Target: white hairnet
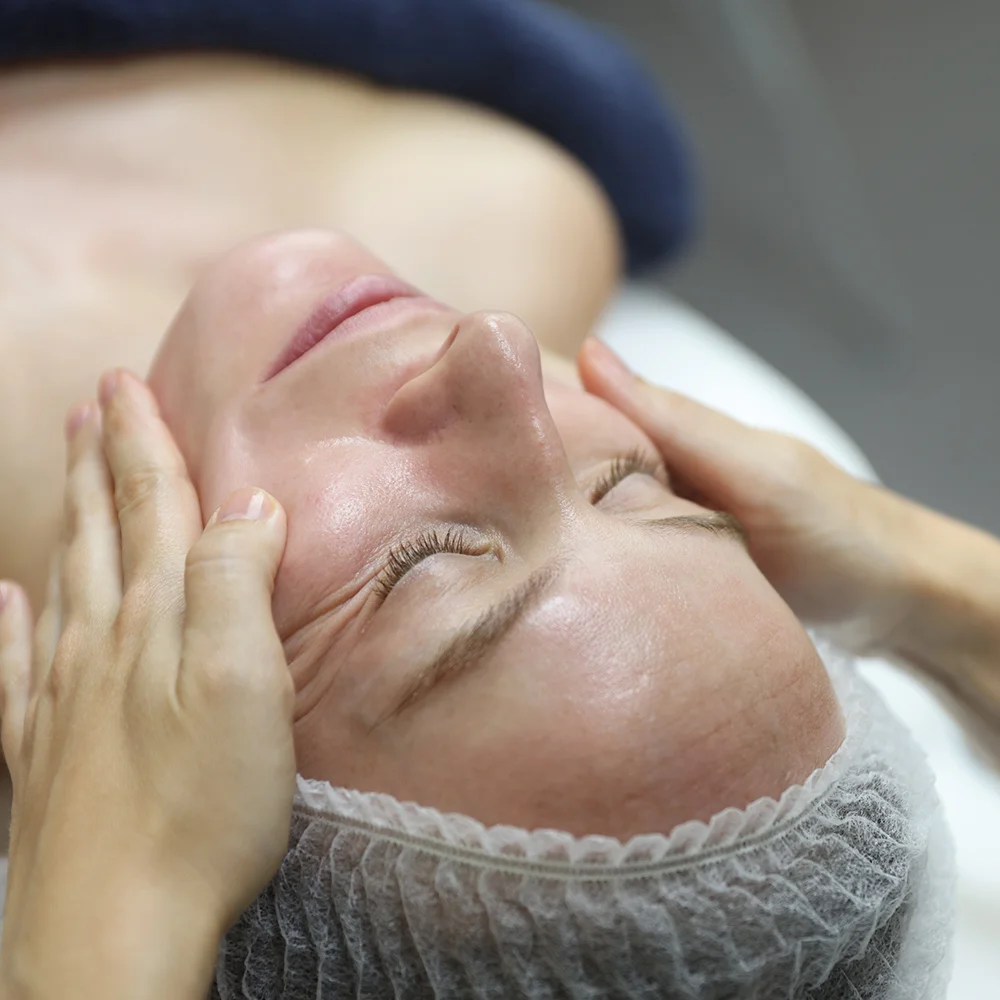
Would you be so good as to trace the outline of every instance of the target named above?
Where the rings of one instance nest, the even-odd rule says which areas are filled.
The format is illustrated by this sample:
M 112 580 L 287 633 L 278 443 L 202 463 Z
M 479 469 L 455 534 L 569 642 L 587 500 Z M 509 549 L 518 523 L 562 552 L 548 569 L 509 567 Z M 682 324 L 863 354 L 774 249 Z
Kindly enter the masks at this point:
M 927 762 L 906 731 L 846 661 L 829 664 L 847 720 L 846 741 L 826 765 L 780 797 L 679 826 L 668 835 L 641 835 L 625 843 L 605 837 L 484 826 L 466 817 L 300 779 L 288 854 L 272 883 L 224 939 L 217 966 L 216 996 L 275 1000 L 366 998 L 669 998 L 699 1000 L 810 998 L 814 1000 L 929 1000 L 945 995 L 951 919 L 951 851 Z

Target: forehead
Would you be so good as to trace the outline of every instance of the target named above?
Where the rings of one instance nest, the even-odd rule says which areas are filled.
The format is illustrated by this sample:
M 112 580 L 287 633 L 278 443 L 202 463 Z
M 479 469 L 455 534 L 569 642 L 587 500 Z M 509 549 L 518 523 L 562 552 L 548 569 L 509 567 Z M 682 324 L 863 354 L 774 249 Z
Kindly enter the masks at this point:
M 503 745 L 504 760 L 527 753 L 538 766 L 564 774 L 618 760 L 659 781 L 686 768 L 702 776 L 706 760 L 719 752 L 729 768 L 727 739 L 747 726 L 754 712 L 769 712 L 775 683 L 803 659 L 804 635 L 786 607 L 761 578 L 740 544 L 728 539 L 684 533 L 676 536 L 619 538 L 615 557 L 597 540 L 568 556 L 550 590 L 518 623 L 493 654 L 466 678 L 426 704 L 435 719 L 472 716 L 479 741 L 499 732 L 515 742 Z M 428 718 L 421 709 L 405 725 Z
M 557 665 L 572 672 L 599 675 L 614 665 L 620 683 L 620 667 L 639 675 L 667 664 L 692 664 L 745 658 L 767 635 L 787 624 L 785 609 L 738 542 L 706 532 L 657 530 L 625 522 L 606 532 L 582 535 L 561 563 L 560 572 L 545 595 L 524 618 L 503 648 L 505 657 Z

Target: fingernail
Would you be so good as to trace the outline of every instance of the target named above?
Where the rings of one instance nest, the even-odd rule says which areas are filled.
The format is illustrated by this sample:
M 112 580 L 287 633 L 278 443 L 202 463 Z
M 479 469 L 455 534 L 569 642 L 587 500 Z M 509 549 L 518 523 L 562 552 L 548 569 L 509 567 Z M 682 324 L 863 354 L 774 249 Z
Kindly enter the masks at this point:
M 106 407 L 117 390 L 120 384 L 119 371 L 112 371 L 104 374 L 99 381 L 98 390 L 98 397 L 102 407 Z
M 6 609 L 12 606 L 20 591 L 20 589 L 16 584 L 9 581 L 0 581 L 0 615 L 2 615 Z
M 244 488 L 231 495 L 212 516 L 208 525 L 217 522 L 223 522 L 231 520 L 254 520 L 267 519 L 275 511 L 275 504 L 270 495 L 259 489 Z
M 617 354 L 601 341 L 592 337 L 588 349 L 592 355 L 594 360 L 603 367 L 607 373 L 619 379 L 632 379 L 634 375 Z
M 65 424 L 65 432 L 67 439 L 72 439 L 92 414 L 93 406 L 92 401 L 87 401 L 72 408 L 68 413 Z

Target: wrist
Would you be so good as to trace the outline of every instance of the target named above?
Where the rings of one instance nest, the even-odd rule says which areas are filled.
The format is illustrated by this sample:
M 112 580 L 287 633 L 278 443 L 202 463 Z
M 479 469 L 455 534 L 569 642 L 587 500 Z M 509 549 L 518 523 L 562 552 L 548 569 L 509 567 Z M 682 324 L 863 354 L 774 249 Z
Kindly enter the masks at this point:
M 906 541 L 907 553 L 904 592 L 907 612 L 891 637 L 889 652 L 919 667 L 950 687 L 995 682 L 1000 676 L 1000 541 L 987 533 L 914 504 L 914 515 Z
M 178 887 L 162 886 L 147 876 L 118 870 L 98 888 L 70 881 L 32 887 L 30 904 L 9 915 L 10 924 L 5 923 L 2 970 L 3 1000 L 38 1000 L 70 995 L 86 1000 L 146 1000 L 203 998 L 207 992 L 223 927 L 210 910 Z
M 850 544 L 840 544 L 836 554 L 849 567 L 848 592 L 843 603 L 847 613 L 836 617 L 825 628 L 836 642 L 858 655 L 875 656 L 895 655 L 900 635 L 908 634 L 911 621 L 920 619 L 916 609 L 924 575 L 923 542 L 917 541 L 924 532 L 924 509 L 882 486 L 851 479 L 848 484 L 849 494 L 837 498 L 840 506 L 849 513 L 850 523 L 840 536 L 851 539 Z

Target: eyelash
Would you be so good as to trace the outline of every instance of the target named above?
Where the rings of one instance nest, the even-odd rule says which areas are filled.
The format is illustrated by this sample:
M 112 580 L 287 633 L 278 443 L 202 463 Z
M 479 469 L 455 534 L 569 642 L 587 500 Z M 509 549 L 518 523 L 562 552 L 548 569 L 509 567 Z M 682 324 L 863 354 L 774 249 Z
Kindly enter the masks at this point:
M 610 469 L 595 485 L 590 494 L 590 502 L 594 506 L 623 480 L 634 474 L 645 474 L 655 478 L 660 469 L 660 464 L 637 448 L 624 455 L 615 459 Z
M 385 567 L 380 571 L 375 584 L 375 592 L 383 601 L 399 581 L 412 569 L 425 559 L 440 553 L 448 553 L 475 556 L 484 554 L 483 546 L 470 541 L 461 529 L 449 528 L 443 532 L 433 529 L 414 538 L 400 542 L 390 550 Z M 614 460 L 608 472 L 597 483 L 590 493 L 590 504 L 596 504 L 622 481 L 631 475 L 639 473 L 655 477 L 659 470 L 660 465 L 637 448 Z
M 383 600 L 404 575 L 425 559 L 440 553 L 451 553 L 467 555 L 479 555 L 483 553 L 482 545 L 473 546 L 460 529 L 450 528 L 443 532 L 435 529 L 426 532 L 416 537 L 399 543 L 390 550 L 386 564 L 376 580 L 375 591 Z

